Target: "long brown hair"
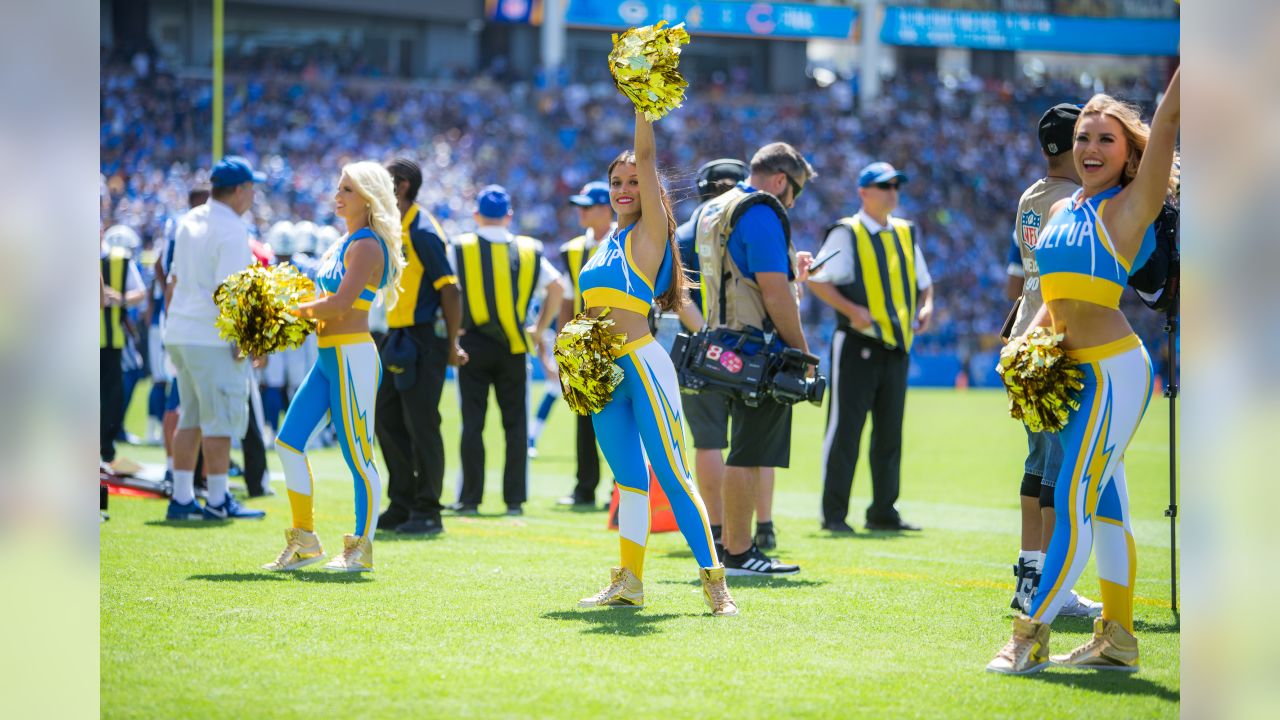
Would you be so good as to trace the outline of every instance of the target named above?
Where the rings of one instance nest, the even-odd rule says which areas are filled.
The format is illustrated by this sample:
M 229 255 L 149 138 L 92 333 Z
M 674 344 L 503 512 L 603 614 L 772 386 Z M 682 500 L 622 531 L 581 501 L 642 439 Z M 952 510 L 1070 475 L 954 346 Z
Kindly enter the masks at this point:
M 1150 137 L 1150 126 L 1142 121 L 1139 108 L 1119 100 L 1109 95 L 1100 93 L 1093 96 L 1084 107 L 1076 124 L 1077 130 L 1081 121 L 1088 115 L 1097 115 L 1111 117 L 1120 124 L 1128 145 L 1128 157 L 1119 180 L 1120 186 L 1126 186 L 1135 178 Z M 1168 183 L 1168 193 L 1177 194 L 1180 174 L 1176 151 Z
M 663 207 L 666 217 L 668 246 L 672 256 L 672 278 L 670 287 L 660 295 L 655 297 L 655 303 L 660 310 L 671 312 L 677 312 L 687 300 L 687 284 L 678 246 L 675 237 L 676 223 L 667 189 L 659 178 L 659 189 Z M 620 153 L 608 166 L 606 177 L 611 177 L 616 166 L 620 164 L 636 164 L 634 151 L 628 150 Z M 654 283 L 658 282 L 655 276 Z

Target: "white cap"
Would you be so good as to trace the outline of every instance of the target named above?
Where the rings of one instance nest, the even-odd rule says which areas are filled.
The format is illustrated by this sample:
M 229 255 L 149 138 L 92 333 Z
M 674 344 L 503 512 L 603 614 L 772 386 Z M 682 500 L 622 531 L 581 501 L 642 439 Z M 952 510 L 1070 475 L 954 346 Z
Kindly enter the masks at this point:
M 124 225 L 114 225 L 107 230 L 103 236 L 103 241 L 107 247 L 125 249 L 131 251 L 135 251 L 139 249 L 141 245 L 141 237 L 131 228 Z

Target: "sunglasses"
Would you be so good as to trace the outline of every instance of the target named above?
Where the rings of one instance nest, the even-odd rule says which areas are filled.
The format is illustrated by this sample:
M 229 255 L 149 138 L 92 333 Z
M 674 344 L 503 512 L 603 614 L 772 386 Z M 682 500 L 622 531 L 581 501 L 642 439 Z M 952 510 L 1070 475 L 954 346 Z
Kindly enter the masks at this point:
M 890 182 L 881 182 L 875 183 L 875 187 L 882 190 L 895 190 L 895 191 L 900 189 L 900 183 L 895 181 Z
M 804 186 L 796 181 L 789 173 L 783 172 L 783 173 L 787 180 L 791 190 L 793 202 L 800 196 L 804 189 Z

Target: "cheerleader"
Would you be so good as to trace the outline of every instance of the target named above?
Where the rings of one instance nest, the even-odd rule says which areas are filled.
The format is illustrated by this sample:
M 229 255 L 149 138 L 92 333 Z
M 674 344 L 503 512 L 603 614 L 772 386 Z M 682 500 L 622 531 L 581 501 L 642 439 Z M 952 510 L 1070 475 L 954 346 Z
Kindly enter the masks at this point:
M 610 203 L 617 216 L 617 226 L 584 266 L 579 279 L 585 313 L 597 317 L 608 307 L 614 330 L 627 340 L 614 356 L 625 375 L 607 404 L 592 416 L 596 437 L 618 484 L 621 564 L 612 570 L 610 584 L 600 592 L 579 602 L 579 606 L 643 606 L 643 565 L 650 520 L 648 460 L 670 501 L 676 520 L 699 565 L 704 597 L 714 615 L 737 615 L 737 608 L 725 584 L 724 569 L 716 555 L 705 508 L 690 475 L 683 439 L 680 393 L 672 360 L 650 333 L 646 315 L 655 304 L 662 311 L 677 311 L 686 295 L 684 274 L 674 236 L 676 226 L 668 198 L 657 174 L 652 124 L 636 112 L 634 152 L 623 152 L 608 167 Z
M 1012 638 L 986 668 L 997 673 L 1020 674 L 1035 672 L 1051 663 L 1072 667 L 1136 672 L 1140 658 L 1133 626 L 1133 588 L 1136 575 L 1136 554 L 1127 491 L 1121 461 L 1149 402 L 1152 390 L 1152 368 L 1147 352 L 1118 307 L 1131 267 L 1141 267 L 1156 245 L 1152 224 L 1177 180 L 1174 161 L 1180 111 L 1180 71 L 1176 71 L 1149 127 L 1142 122 L 1137 109 L 1104 94 L 1095 95 L 1084 107 L 1076 124 L 1073 158 L 1083 187 L 1051 208 L 1051 218 L 1040 234 L 1035 252 L 1045 304 L 1030 327 L 1049 325 L 1064 336 L 1062 346 L 1085 374 L 1078 404 L 1058 437 L 1065 455 L 1055 488 L 1056 521 L 1039 585 L 1031 599 L 1029 614 L 1015 617 Z M 1094 548 L 1103 606 L 1091 640 L 1067 655 L 1048 656 L 1050 624 L 1070 597 L 1070 592 Z
M 286 530 L 286 548 L 264 569 L 287 572 L 319 561 L 326 556 L 313 527 L 313 476 L 305 451 L 309 437 L 327 418 L 332 420 L 345 459 L 351 471 L 355 492 L 355 531 L 344 536 L 343 553 L 325 565 L 326 570 L 360 572 L 373 570 L 372 544 L 381 489 L 373 454 L 375 396 L 381 374 L 380 359 L 369 329 L 369 310 L 377 292 L 385 290 L 386 299 L 393 304 L 404 263 L 401 247 L 401 221 L 390 174 L 377 162 L 360 162 L 345 166 L 335 196 L 335 213 L 345 220 L 348 234 L 332 245 L 320 260 L 316 278 L 320 299 L 301 304 L 296 311 L 303 317 L 318 319 L 319 357 L 295 394 L 276 439 L 276 448 L 285 472 L 293 526 Z

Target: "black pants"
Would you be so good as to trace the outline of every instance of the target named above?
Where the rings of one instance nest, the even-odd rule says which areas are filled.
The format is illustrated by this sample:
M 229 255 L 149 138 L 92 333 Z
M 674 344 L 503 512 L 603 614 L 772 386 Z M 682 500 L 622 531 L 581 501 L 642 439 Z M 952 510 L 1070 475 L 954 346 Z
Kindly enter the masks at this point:
M 872 480 L 872 502 L 866 513 L 866 521 L 891 523 L 899 519 L 895 504 L 899 495 L 903 424 L 909 365 L 909 354 L 888 347 L 851 329 L 839 328 L 833 337 L 831 366 L 832 400 L 829 406 L 827 428 L 823 449 L 824 472 L 822 506 L 824 523 L 844 521 L 849 509 L 851 488 L 864 425 L 869 411 L 872 417 L 872 432 L 870 442 L 870 460 Z
M 461 345 L 470 357 L 469 362 L 459 370 L 459 388 L 461 399 L 462 428 L 461 459 L 463 478 L 459 502 L 468 506 L 480 505 L 482 499 L 485 470 L 485 453 L 483 434 L 490 386 L 494 389 L 501 414 L 505 440 L 505 458 L 503 478 L 503 498 L 509 508 L 519 507 L 527 500 L 527 374 L 525 353 L 512 354 L 507 344 L 474 330 L 461 338 Z
M 577 431 L 576 435 L 577 455 L 577 483 L 573 491 L 573 497 L 576 503 L 594 503 L 600 479 L 600 468 L 599 455 L 592 417 L 588 416 L 577 416 Z
M 252 497 L 262 496 L 264 490 L 263 483 L 267 470 L 267 464 L 265 447 L 252 397 L 249 401 L 249 419 L 245 434 L 242 439 L 243 463 L 242 471 L 247 493 Z
M 114 461 L 116 455 L 115 440 L 123 424 L 124 404 L 124 395 L 122 361 L 122 349 L 100 348 L 100 459 L 108 463 Z
M 439 409 L 447 366 L 448 341 L 435 335 L 432 325 L 420 324 L 392 332 L 405 332 L 418 348 L 412 385 L 405 388 L 397 387 L 394 373 L 384 371 L 377 395 L 375 430 L 388 471 L 387 492 L 390 503 L 387 512 L 416 519 L 440 520 L 444 465 L 444 450 Z M 383 368 L 391 362 L 383 355 Z M 386 339 L 379 345 L 386 347 Z

